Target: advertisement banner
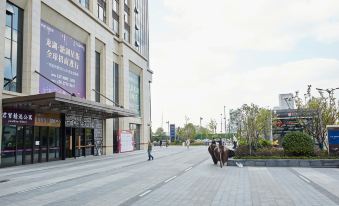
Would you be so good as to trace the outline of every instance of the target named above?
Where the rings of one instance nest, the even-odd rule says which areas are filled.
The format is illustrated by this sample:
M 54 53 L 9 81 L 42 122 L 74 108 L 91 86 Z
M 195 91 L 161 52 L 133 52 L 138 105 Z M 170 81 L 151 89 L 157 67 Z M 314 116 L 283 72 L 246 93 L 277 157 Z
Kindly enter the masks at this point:
M 35 115 L 35 121 L 34 125 L 37 126 L 55 127 L 60 127 L 61 123 L 61 119 L 60 114 L 54 114 L 50 113 L 40 114 L 39 113 Z
M 134 149 L 134 145 L 133 136 L 131 132 L 126 130 L 123 130 L 119 132 L 119 151 L 120 153 L 125 152 L 133 151 Z
M 2 115 L 2 124 L 7 125 L 34 125 L 34 121 L 35 117 L 34 112 L 27 111 L 9 110 L 4 109 Z
M 170 124 L 170 136 L 171 142 L 174 142 L 175 140 L 176 133 L 175 128 L 175 124 Z
M 328 135 L 329 151 L 329 153 L 335 155 L 339 155 L 339 127 L 327 127 Z
M 71 93 L 73 93 L 78 97 L 85 98 L 86 94 L 86 48 L 84 44 L 76 40 L 47 23 L 41 20 L 40 33 L 40 73 L 50 80 Z M 40 75 L 39 84 L 39 92 L 44 93 L 57 92 L 63 94 L 67 94 L 67 92 L 53 84 L 41 76 Z

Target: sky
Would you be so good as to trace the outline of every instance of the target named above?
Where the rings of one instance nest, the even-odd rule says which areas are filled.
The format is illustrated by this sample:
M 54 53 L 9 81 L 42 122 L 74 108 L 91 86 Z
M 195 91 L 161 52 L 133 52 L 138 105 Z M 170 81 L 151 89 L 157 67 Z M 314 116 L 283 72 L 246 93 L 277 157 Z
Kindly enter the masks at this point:
M 231 109 L 238 109 L 241 105 L 254 103 L 262 107 L 271 108 L 278 105 L 278 95 L 282 93 L 294 93 L 298 90 L 302 95 L 307 91 L 307 85 L 312 85 L 312 93 L 316 94 L 315 88 L 339 88 L 339 0 L 333 0 L 185 0 L 149 0 L 150 42 L 150 68 L 154 71 L 152 86 L 152 126 L 154 130 L 159 127 L 167 128 L 167 121 L 181 127 L 185 122 L 185 116 L 189 118 L 189 122 L 199 125 L 200 116 L 203 118 L 201 126 L 205 126 L 214 118 L 218 123 L 218 131 L 220 131 L 220 114 L 224 114 L 224 105 L 227 113 Z

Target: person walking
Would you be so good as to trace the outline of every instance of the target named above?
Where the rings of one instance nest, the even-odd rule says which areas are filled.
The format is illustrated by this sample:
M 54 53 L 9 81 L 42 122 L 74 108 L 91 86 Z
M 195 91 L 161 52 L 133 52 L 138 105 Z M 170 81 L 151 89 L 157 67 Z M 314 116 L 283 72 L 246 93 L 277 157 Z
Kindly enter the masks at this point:
M 190 140 L 188 138 L 186 141 L 186 146 L 188 150 L 190 145 Z
M 155 159 L 154 158 L 151 154 L 152 150 L 152 144 L 149 140 L 148 145 L 148 161 Z

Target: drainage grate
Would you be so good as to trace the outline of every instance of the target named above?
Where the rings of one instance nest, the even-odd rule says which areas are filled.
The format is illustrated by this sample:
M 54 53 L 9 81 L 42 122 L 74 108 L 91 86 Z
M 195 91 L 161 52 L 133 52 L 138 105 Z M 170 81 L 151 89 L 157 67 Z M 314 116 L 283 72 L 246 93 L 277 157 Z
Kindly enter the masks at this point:
M 0 180 L 0 183 L 4 183 L 10 181 L 9 179 L 4 179 L 6 180 Z

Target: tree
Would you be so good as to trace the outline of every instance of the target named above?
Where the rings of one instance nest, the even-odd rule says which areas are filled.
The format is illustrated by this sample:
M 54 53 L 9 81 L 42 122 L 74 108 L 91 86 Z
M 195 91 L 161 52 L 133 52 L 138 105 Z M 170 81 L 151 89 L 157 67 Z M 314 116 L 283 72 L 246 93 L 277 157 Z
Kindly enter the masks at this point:
M 178 135 L 180 139 L 184 141 L 185 140 L 187 139 L 194 140 L 194 139 L 196 135 L 196 130 L 195 126 L 191 123 L 187 123 L 184 127 L 185 128 L 179 128 L 178 131 Z
M 216 120 L 212 119 L 211 119 L 208 125 L 209 128 L 215 135 L 216 131 L 217 124 Z
M 157 128 L 156 132 L 152 135 L 152 140 L 155 141 L 159 141 L 163 139 L 166 135 L 166 133 L 165 133 L 163 128 L 162 127 L 158 127 L 160 128 Z
M 296 103 L 297 109 L 297 113 L 298 121 L 303 127 L 305 132 L 310 135 L 316 140 L 318 144 L 320 149 L 324 149 L 324 145 L 327 149 L 328 147 L 326 140 L 326 135 L 327 131 L 326 126 L 336 124 L 338 121 L 339 114 L 338 113 L 338 107 L 333 94 L 334 90 L 335 89 L 319 90 L 320 97 L 316 97 L 311 94 L 311 90 L 312 86 L 308 85 L 307 93 L 305 95 L 305 100 L 303 101 L 299 96 L 299 92 L 296 92 L 294 98 Z M 324 91 L 328 93 L 328 97 L 325 98 Z

